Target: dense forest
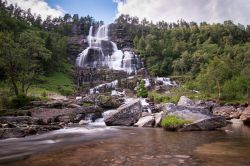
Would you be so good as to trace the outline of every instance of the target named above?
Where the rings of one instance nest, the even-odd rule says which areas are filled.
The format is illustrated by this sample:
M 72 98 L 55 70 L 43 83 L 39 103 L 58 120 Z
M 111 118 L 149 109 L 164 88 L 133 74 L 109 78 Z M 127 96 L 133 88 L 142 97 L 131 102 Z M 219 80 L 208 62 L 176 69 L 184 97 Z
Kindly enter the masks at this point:
M 73 72 L 74 64 L 68 60 L 68 47 L 67 40 L 69 36 L 81 34 L 87 34 L 90 26 L 95 25 L 103 24 L 103 22 L 97 22 L 90 16 L 80 17 L 76 14 L 72 16 L 66 13 L 64 17 L 54 18 L 49 16 L 43 21 L 40 15 L 32 14 L 30 9 L 26 11 L 15 5 L 8 5 L 6 1 L 0 0 L 0 81 L 0 94 L 3 99 L 1 100 L 3 104 L 8 104 L 10 95 L 20 97 L 28 94 L 43 94 L 45 97 L 47 92 L 52 91 L 66 95 L 71 94 L 74 90 L 74 85 L 72 76 Z M 81 28 L 78 30 L 73 30 L 76 25 Z
M 180 20 L 175 23 L 159 22 L 155 24 L 144 19 L 140 21 L 137 17 L 131 17 L 128 15 L 122 15 L 115 20 L 116 24 L 124 30 L 133 43 L 135 52 L 141 56 L 144 60 L 148 71 L 151 76 L 170 76 L 178 78 L 184 78 L 186 87 L 193 90 L 197 90 L 204 94 L 209 98 L 237 101 L 249 101 L 250 95 L 250 25 L 245 26 L 240 24 L 236 25 L 231 21 L 225 21 L 224 23 L 210 24 L 203 22 L 198 25 L 197 23 Z M 74 90 L 73 75 L 74 64 L 69 60 L 68 53 L 68 37 L 76 35 L 87 35 L 91 25 L 98 27 L 100 25 L 105 24 L 101 21 L 96 21 L 90 16 L 80 17 L 76 14 L 72 15 L 66 13 L 64 17 L 54 18 L 48 16 L 44 21 L 40 15 L 32 14 L 30 9 L 26 11 L 15 5 L 9 5 L 4 1 L 0 0 L 0 92 L 1 96 L 17 96 L 35 93 L 39 93 L 46 97 L 47 91 L 55 91 L 65 95 L 72 94 Z M 6 104 L 8 99 L 2 99 L 2 103 Z
M 209 97 L 216 97 L 217 99 L 240 100 L 249 100 L 250 94 L 250 25 L 245 26 L 240 24 L 236 25 L 230 20 L 223 23 L 211 24 L 204 22 L 198 24 L 194 22 L 189 23 L 183 20 L 180 20 L 175 23 L 159 22 L 155 24 L 144 19 L 141 21 L 136 17 L 131 17 L 128 15 L 121 15 L 116 21 L 116 23 L 123 27 L 133 41 L 135 50 L 139 55 L 145 59 L 147 68 L 151 76 L 181 76 L 186 78 L 188 88 L 199 90 L 206 94 Z

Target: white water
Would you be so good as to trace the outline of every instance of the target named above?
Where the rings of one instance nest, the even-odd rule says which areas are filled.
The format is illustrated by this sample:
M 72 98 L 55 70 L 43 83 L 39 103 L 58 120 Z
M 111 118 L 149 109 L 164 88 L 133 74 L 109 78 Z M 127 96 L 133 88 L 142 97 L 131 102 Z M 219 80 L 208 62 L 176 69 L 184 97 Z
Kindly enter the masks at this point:
M 89 34 L 87 38 L 89 47 L 84 50 L 79 55 L 76 62 L 79 67 L 96 67 L 98 66 L 107 67 L 114 70 L 121 70 L 125 71 L 130 74 L 133 72 L 137 72 L 135 71 L 142 66 L 139 65 L 139 59 L 137 55 L 130 51 L 127 51 L 123 52 L 123 51 L 118 49 L 116 43 L 113 42 L 109 40 L 109 35 L 108 37 L 109 30 L 109 26 L 107 25 L 101 25 L 97 30 L 95 34 L 94 34 L 92 25 L 90 28 L 89 33 Z M 105 55 L 103 51 L 102 44 L 103 41 L 108 42 L 112 45 L 112 54 L 110 55 Z M 87 59 L 92 59 L 88 57 L 94 55 L 91 55 L 90 50 L 94 50 L 98 54 L 98 58 L 94 57 L 95 58 L 96 58 L 94 61 L 88 62 Z

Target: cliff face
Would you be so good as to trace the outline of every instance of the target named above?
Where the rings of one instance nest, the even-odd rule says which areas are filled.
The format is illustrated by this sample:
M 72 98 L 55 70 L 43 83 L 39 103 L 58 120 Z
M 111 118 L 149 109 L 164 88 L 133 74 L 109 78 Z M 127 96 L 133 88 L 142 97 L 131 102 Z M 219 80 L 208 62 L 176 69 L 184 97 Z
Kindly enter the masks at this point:
M 126 78 L 130 75 L 134 75 L 138 69 L 142 68 L 143 64 L 138 56 L 134 54 L 132 49 L 133 45 L 132 41 L 126 33 L 127 32 L 116 24 L 110 24 L 106 36 L 108 36 L 108 41 L 105 37 L 105 27 L 98 29 L 94 28 L 90 30 L 91 38 L 89 38 L 85 35 L 80 35 L 76 33 L 74 36 L 70 37 L 68 41 L 69 45 L 68 50 L 69 56 L 72 62 L 76 62 L 78 56 L 78 63 L 81 67 L 77 66 L 75 74 L 76 78 L 76 83 L 80 91 L 87 93 L 90 87 L 93 87 L 97 85 L 110 82 L 116 80 L 120 80 Z M 116 66 L 115 71 L 112 65 L 115 64 Z M 98 37 L 98 33 L 102 33 L 102 35 L 99 36 Z M 121 68 L 117 67 L 118 66 L 120 62 Z M 80 52 L 83 55 L 79 56 Z M 104 65 L 102 64 L 108 64 L 108 66 Z M 130 69 L 124 71 L 123 69 Z M 102 56 L 99 56 L 101 52 Z M 105 54 L 105 58 L 103 57 Z
M 133 48 L 133 41 L 128 35 L 126 31 L 123 27 L 118 25 L 119 24 L 110 24 L 109 27 L 109 36 L 112 41 L 116 43 L 119 49 L 129 48 Z

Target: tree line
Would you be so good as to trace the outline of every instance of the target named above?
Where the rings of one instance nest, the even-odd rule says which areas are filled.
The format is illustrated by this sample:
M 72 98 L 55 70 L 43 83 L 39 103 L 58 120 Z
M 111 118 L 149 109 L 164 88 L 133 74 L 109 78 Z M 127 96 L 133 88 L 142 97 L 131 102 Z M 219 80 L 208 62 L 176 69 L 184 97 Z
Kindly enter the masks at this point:
M 168 23 L 164 21 L 158 22 L 155 24 L 144 19 L 140 21 L 137 17 L 131 17 L 128 15 L 122 15 L 115 20 L 117 24 L 124 29 L 133 42 L 135 51 L 145 60 L 147 68 L 151 76 L 184 76 L 190 78 L 187 84 L 190 87 L 201 91 L 209 96 L 215 96 L 219 99 L 238 100 L 244 99 L 249 101 L 250 95 L 250 25 L 245 26 L 240 24 L 235 24 L 229 20 L 223 23 L 209 24 L 205 22 L 198 24 L 194 22 L 187 22 L 183 19 L 179 20 L 175 23 Z
M 54 72 L 58 71 L 62 72 L 66 69 L 65 65 L 69 64 L 70 62 L 67 55 L 68 48 L 67 37 L 70 36 L 84 34 L 84 35 L 88 34 L 90 25 L 97 26 L 104 23 L 101 21 L 95 21 L 93 17 L 89 16 L 84 17 L 80 17 L 76 14 L 72 16 L 69 14 L 65 14 L 64 17 L 53 18 L 50 16 L 43 20 L 40 15 L 32 14 L 30 9 L 24 10 L 17 6 L 12 4 L 8 5 L 6 1 L 0 0 L 0 79 L 0 83 L 4 81 L 10 88 L 13 94 L 17 96 L 21 94 L 26 95 L 32 84 L 35 84 L 43 81 L 42 78 Z

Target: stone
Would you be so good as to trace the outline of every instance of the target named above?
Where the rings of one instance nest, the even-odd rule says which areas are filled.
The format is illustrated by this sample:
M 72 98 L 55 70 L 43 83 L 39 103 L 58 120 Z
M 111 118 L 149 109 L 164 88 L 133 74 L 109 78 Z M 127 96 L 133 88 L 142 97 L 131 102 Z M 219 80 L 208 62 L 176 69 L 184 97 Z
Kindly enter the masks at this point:
M 118 108 L 122 103 L 119 102 L 119 98 L 115 96 L 99 95 L 97 98 L 97 105 L 103 108 L 107 109 L 111 109 Z
M 223 106 L 221 107 L 215 107 L 213 110 L 213 114 L 217 116 L 222 116 L 226 118 L 228 120 L 236 118 L 237 120 L 240 117 L 241 111 L 234 108 L 236 107 L 232 106 Z
M 66 107 L 69 108 L 81 108 L 81 106 L 77 104 L 70 104 Z
M 245 109 L 242 113 L 240 117 L 240 118 L 243 122 L 245 125 L 250 125 L 250 106 L 249 106 L 246 108 Z
M 129 103 L 125 104 L 121 106 L 116 110 L 108 114 L 104 115 L 104 121 L 107 126 L 131 126 L 135 124 L 140 118 L 142 114 L 142 107 L 141 103 L 139 99 L 137 99 Z
M 177 105 L 180 106 L 193 106 L 195 103 L 190 99 L 185 96 L 181 96 L 179 100 Z
M 155 115 L 155 127 L 161 127 L 161 122 L 164 116 L 164 112 L 163 111 L 161 112 L 153 114 Z
M 90 121 L 82 120 L 79 122 L 79 125 L 87 125 L 89 122 Z
M 24 130 L 20 128 L 2 128 L 4 129 L 0 129 L 0 139 L 13 138 L 18 138 L 26 136 L 26 135 Z
M 155 123 L 155 119 L 154 116 L 150 115 L 152 116 L 146 116 L 139 119 L 137 123 L 134 124 L 134 126 L 139 127 L 153 127 Z
M 195 131 L 212 130 L 216 130 L 214 129 L 225 127 L 227 124 L 226 119 L 223 117 L 209 117 L 209 118 L 198 120 L 190 124 L 184 125 L 184 127 L 178 130 L 181 131 Z
M 171 115 L 176 116 L 183 119 L 190 121 L 197 121 L 197 120 L 209 118 L 210 116 L 200 113 L 194 112 L 192 112 L 192 110 L 185 109 L 183 110 L 177 111 L 169 113 L 168 115 Z
M 33 118 L 28 116 L 2 116 L 4 117 L 0 117 L 0 123 L 2 124 L 6 123 L 10 123 L 14 124 L 12 123 L 19 124 L 32 124 L 33 122 Z

